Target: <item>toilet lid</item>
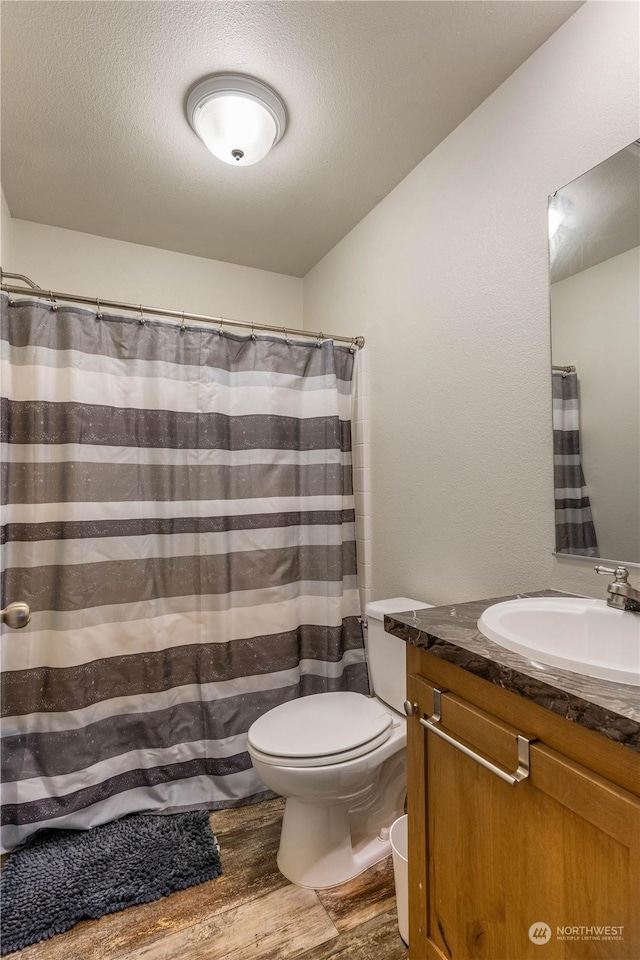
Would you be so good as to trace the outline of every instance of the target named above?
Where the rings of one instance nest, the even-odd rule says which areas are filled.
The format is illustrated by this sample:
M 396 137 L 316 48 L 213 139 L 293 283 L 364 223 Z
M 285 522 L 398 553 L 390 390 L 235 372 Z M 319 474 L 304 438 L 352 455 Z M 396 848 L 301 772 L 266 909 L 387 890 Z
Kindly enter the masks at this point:
M 254 722 L 249 729 L 248 743 L 261 754 L 293 759 L 332 757 L 349 753 L 353 756 L 355 751 L 375 740 L 374 747 L 388 738 L 392 724 L 392 717 L 380 701 L 357 693 L 339 692 L 307 696 L 277 706 Z M 367 752 L 361 748 L 358 753 Z M 336 761 L 345 758 L 337 756 Z

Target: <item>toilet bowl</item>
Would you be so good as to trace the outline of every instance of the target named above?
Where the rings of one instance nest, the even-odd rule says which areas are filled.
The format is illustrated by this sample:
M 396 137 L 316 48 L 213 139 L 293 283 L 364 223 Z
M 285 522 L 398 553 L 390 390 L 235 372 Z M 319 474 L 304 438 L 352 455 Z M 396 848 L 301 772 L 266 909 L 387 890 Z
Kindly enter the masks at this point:
M 406 792 L 406 719 L 400 712 L 405 696 L 406 655 L 404 642 L 383 632 L 383 615 L 427 606 L 404 597 L 367 605 L 367 649 L 371 682 L 375 695 L 371 697 L 349 691 L 317 694 L 290 701 L 273 708 L 253 723 L 248 732 L 248 749 L 254 768 L 268 788 L 286 798 L 278 860 L 279 869 L 292 883 L 321 890 L 347 881 L 390 854 L 389 828 L 404 811 Z

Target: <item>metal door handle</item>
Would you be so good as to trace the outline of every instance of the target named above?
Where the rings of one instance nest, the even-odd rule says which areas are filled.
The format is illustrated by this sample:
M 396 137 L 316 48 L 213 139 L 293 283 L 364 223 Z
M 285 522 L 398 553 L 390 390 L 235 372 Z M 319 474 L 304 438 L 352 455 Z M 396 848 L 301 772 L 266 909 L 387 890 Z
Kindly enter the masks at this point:
M 17 601 L 8 604 L 6 608 L 0 610 L 0 621 L 6 623 L 10 628 L 17 629 L 25 627 L 30 622 L 31 616 L 31 612 L 29 604 L 23 601 Z
M 466 746 L 444 731 L 437 726 L 441 718 L 441 691 L 434 688 L 433 692 L 434 704 L 434 711 L 431 717 L 426 719 L 420 718 L 420 722 L 429 732 L 433 733 L 457 749 L 465 755 L 472 759 L 507 783 L 514 786 L 529 776 L 530 772 L 530 740 L 521 735 L 517 735 L 518 755 L 518 767 L 513 774 L 509 773 Z

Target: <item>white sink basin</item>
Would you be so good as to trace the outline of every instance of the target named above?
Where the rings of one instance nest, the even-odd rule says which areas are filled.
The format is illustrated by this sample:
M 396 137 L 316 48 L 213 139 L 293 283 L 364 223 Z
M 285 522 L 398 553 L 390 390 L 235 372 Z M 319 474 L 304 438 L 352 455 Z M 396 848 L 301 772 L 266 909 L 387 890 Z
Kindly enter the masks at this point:
M 542 663 L 558 667 L 588 676 L 640 686 L 640 615 L 626 611 L 619 611 L 608 607 L 604 601 L 580 598 L 540 597 L 513 600 L 493 605 L 484 612 L 478 621 L 479 630 L 489 639 L 505 648 Z

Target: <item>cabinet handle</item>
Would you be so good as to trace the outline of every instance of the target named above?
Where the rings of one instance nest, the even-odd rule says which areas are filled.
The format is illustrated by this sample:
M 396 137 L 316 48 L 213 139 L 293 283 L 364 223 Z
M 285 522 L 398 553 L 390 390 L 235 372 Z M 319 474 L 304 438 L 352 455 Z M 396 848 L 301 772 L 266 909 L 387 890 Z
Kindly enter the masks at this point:
M 463 744 L 437 726 L 441 719 L 441 691 L 435 688 L 433 689 L 434 711 L 432 716 L 426 719 L 420 718 L 420 722 L 429 732 L 433 733 L 457 749 L 465 755 L 472 759 L 507 783 L 513 786 L 528 777 L 530 772 L 530 740 L 521 735 L 517 735 L 518 757 L 518 767 L 513 774 L 507 772 Z

